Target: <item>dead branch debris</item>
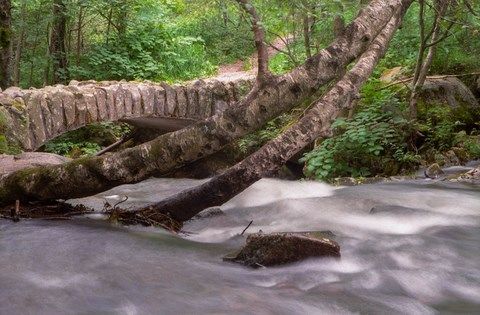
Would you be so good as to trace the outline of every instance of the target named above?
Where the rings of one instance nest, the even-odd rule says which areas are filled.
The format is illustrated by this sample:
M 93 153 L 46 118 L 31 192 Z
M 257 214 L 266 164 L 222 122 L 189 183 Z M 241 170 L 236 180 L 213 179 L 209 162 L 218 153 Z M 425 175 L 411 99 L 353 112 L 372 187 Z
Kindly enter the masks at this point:
M 164 229 L 172 233 L 176 234 L 180 232 L 184 224 L 173 219 L 169 216 L 164 214 L 160 215 L 152 211 L 152 213 L 144 212 L 138 212 L 118 207 L 121 204 L 128 200 L 128 196 L 125 196 L 125 198 L 114 205 L 113 206 L 106 201 L 104 205 L 103 212 L 107 215 L 110 222 L 125 225 L 137 225 L 159 227 Z
M 8 206 L 0 208 L 0 219 L 12 220 L 14 223 L 24 219 L 34 219 L 57 220 L 67 220 L 74 216 L 82 215 L 94 212 L 94 210 L 83 205 L 72 205 L 61 201 L 39 202 L 33 202 L 22 204 L 17 200 L 14 206 Z

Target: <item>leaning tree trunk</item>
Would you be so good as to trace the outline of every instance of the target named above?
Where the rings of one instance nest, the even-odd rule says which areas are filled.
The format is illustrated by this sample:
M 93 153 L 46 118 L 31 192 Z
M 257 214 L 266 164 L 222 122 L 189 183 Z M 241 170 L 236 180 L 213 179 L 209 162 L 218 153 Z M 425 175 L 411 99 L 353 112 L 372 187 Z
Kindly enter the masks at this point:
M 355 20 L 348 26 L 343 35 L 335 40 L 330 46 L 311 58 L 303 65 L 284 75 L 271 78 L 255 88 L 237 105 L 227 109 L 223 112 L 185 129 L 161 136 L 150 142 L 108 156 L 82 159 L 59 166 L 34 168 L 13 173 L 0 181 L 0 205 L 10 203 L 18 199 L 26 201 L 37 200 L 66 199 L 91 195 L 125 183 L 137 182 L 155 174 L 166 173 L 218 151 L 233 141 L 257 129 L 269 120 L 290 109 L 314 94 L 318 88 L 336 78 L 349 64 L 360 56 L 390 20 L 398 9 L 410 4 L 411 0 L 374 0 L 371 4 L 363 9 Z
M 0 89 L 4 89 L 10 86 L 11 80 L 11 66 L 12 40 L 11 15 L 11 0 L 0 0 Z
M 402 20 L 406 7 L 398 9 L 395 15 L 376 38 L 369 49 L 364 53 L 354 67 L 328 92 L 321 99 L 317 101 L 304 117 L 282 134 L 269 142 L 256 152 L 224 173 L 215 177 L 206 183 L 185 191 L 166 199 L 155 205 L 135 213 L 142 217 L 146 217 L 153 222 L 162 222 L 166 215 L 179 222 L 188 220 L 207 207 L 220 205 L 234 196 L 264 176 L 273 175 L 283 165 L 303 148 L 316 139 L 329 135 L 331 124 L 344 108 L 349 108 L 355 99 L 359 97 L 359 90 L 369 77 L 378 62 L 385 52 L 390 41 Z

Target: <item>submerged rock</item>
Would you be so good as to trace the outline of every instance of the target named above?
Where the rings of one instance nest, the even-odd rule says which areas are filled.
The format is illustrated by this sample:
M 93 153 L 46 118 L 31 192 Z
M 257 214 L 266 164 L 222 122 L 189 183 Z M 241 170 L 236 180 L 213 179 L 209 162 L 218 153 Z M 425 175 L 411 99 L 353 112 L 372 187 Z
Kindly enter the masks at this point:
M 451 178 L 450 181 L 459 182 L 463 182 L 476 184 L 480 184 L 480 168 L 475 168 L 455 178 Z
M 224 211 L 220 208 L 218 207 L 213 207 L 211 208 L 205 209 L 205 210 L 196 215 L 193 219 L 204 219 L 218 216 L 225 215 Z
M 434 179 L 438 178 L 439 176 L 444 174 L 444 172 L 437 162 L 435 163 L 430 166 L 424 171 L 425 177 L 429 178 Z
M 270 234 L 257 233 L 248 236 L 245 246 L 237 253 L 224 257 L 224 261 L 230 261 L 240 263 L 250 267 L 276 266 L 295 262 L 309 258 L 316 257 L 340 257 L 340 247 L 336 242 L 322 236 L 322 234 L 308 233 L 278 233 Z

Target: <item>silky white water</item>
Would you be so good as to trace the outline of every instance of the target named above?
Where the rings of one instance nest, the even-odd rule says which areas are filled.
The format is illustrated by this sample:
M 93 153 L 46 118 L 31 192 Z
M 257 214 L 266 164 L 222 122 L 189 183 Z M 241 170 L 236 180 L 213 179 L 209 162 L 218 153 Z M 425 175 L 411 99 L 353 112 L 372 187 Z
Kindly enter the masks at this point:
M 133 227 L 116 227 L 93 216 L 58 222 L 44 221 L 0 222 L 0 314 L 362 314 L 480 314 L 480 187 L 476 186 L 423 180 L 339 188 L 316 182 L 292 182 L 264 179 L 221 207 L 224 214 L 193 220 L 185 225 L 186 235 L 174 236 L 157 229 Z M 241 246 L 245 239 L 237 235 L 253 220 L 247 232 L 306 231 L 332 231 L 341 247 L 342 260 L 313 259 L 283 267 L 252 270 L 222 261 L 222 256 Z M 130 199 L 122 206 L 139 207 L 201 182 L 192 180 L 151 179 L 135 185 L 126 185 L 96 196 L 76 201 L 101 209 L 105 200 L 114 203 L 127 195 Z

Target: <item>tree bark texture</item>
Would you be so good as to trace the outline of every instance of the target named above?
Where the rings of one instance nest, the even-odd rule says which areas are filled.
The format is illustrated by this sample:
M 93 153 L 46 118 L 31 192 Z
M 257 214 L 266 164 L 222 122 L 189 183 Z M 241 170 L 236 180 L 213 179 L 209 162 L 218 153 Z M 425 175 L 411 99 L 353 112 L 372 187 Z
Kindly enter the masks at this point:
M 310 97 L 323 85 L 335 79 L 350 63 L 358 58 L 372 42 L 398 10 L 410 4 L 412 0 L 375 0 L 360 12 L 356 19 L 349 25 L 342 36 L 338 38 L 327 48 L 323 50 L 289 73 L 270 79 L 260 88 L 253 88 L 244 100 L 220 113 L 182 130 L 164 135 L 144 144 L 108 156 L 80 159 L 60 166 L 35 168 L 16 172 L 0 181 L 0 204 L 9 203 L 17 199 L 24 200 L 36 200 L 65 199 L 91 195 L 121 184 L 136 182 L 144 179 L 155 173 L 166 173 L 218 151 L 231 142 L 259 128 L 268 121 Z
M 318 138 L 330 135 L 330 127 L 335 118 L 346 108 L 348 109 L 359 96 L 359 89 L 369 78 L 378 62 L 385 53 L 389 43 L 402 20 L 406 7 L 398 9 L 395 15 L 351 70 L 328 92 L 319 100 L 314 103 L 309 111 L 294 125 L 278 137 L 270 141 L 257 151 L 241 162 L 231 168 L 224 173 L 215 177 L 206 183 L 168 198 L 153 206 L 140 211 L 139 213 L 153 221 L 157 219 L 161 221 L 166 215 L 179 222 L 190 219 L 204 209 L 208 207 L 221 205 L 252 184 L 263 177 L 272 175 L 283 165 L 303 148 Z
M 11 85 L 11 74 L 12 48 L 13 34 L 11 26 L 11 0 L 0 0 L 0 89 L 4 89 Z
M 63 0 L 54 0 L 53 5 L 53 24 L 50 42 L 50 55 L 52 59 L 53 73 L 53 83 L 67 82 L 69 77 L 68 72 L 68 65 L 67 54 L 65 44 L 67 17 L 67 9 Z
M 20 12 L 20 23 L 18 32 L 16 40 L 15 50 L 12 75 L 12 86 L 19 86 L 20 82 L 21 70 L 21 58 L 25 39 L 26 31 L 26 25 L 25 21 L 27 12 L 27 4 L 26 0 L 22 2 Z

